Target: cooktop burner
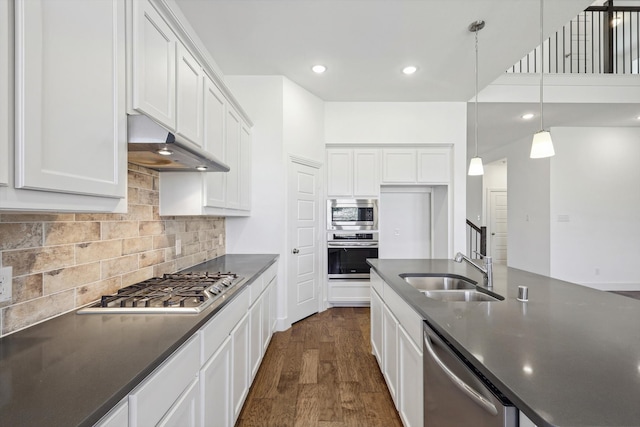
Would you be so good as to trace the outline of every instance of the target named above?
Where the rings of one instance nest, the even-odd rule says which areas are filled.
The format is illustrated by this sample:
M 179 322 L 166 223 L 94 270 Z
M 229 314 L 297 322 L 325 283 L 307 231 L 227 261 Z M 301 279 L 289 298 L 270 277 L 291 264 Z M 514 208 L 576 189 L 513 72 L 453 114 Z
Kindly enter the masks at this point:
M 178 273 L 166 274 L 162 277 L 156 277 L 122 288 L 115 294 L 102 296 L 99 302 L 79 310 L 78 314 L 99 313 L 198 313 L 208 307 L 216 301 L 222 301 L 242 279 L 233 273 L 221 273 L 197 272 L 195 273 Z

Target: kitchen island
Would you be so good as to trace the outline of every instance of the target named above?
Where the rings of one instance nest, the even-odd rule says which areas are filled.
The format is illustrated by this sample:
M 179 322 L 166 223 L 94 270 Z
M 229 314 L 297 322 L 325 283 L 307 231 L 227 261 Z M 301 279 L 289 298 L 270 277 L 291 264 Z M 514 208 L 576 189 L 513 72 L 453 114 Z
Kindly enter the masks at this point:
M 0 426 L 65 426 L 91 426 L 116 405 L 210 320 L 230 304 L 243 288 L 249 286 L 278 259 L 278 255 L 224 255 L 184 271 L 234 272 L 245 279 L 223 305 L 212 306 L 197 314 L 95 314 L 79 315 L 73 312 L 52 319 L 0 339 Z
M 445 302 L 427 298 L 402 279 L 399 274 L 452 274 L 466 277 L 483 284 L 482 274 L 468 265 L 448 260 L 399 260 L 369 259 L 370 266 L 396 293 L 466 358 L 539 427 L 582 426 L 640 426 L 640 326 L 640 301 L 504 266 L 494 266 L 494 292 L 504 297 L 504 301 L 488 302 Z M 516 300 L 519 284 L 529 288 L 529 301 L 523 302 Z

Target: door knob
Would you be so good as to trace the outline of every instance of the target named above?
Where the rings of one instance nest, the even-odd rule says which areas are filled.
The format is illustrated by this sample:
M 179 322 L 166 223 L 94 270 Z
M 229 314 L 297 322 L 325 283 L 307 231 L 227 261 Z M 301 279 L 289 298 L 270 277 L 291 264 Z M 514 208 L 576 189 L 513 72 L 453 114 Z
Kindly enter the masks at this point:
M 300 251 L 296 248 L 295 247 L 292 251 L 293 254 L 298 254 L 299 252 Z

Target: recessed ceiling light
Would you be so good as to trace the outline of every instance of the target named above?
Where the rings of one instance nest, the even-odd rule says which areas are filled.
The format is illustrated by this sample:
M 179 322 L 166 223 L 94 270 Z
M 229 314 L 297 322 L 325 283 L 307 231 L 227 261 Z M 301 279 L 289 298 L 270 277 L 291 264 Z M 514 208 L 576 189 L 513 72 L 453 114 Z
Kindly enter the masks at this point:
M 415 66 L 407 66 L 403 68 L 402 72 L 407 75 L 409 75 L 413 74 L 417 71 L 417 67 Z
M 534 116 L 534 114 L 532 113 L 526 113 L 521 116 L 521 118 L 525 120 L 529 120 L 533 118 Z
M 318 74 L 321 74 L 325 72 L 327 68 L 326 67 L 326 66 L 318 64 L 319 65 L 315 65 L 312 67 L 312 71 Z

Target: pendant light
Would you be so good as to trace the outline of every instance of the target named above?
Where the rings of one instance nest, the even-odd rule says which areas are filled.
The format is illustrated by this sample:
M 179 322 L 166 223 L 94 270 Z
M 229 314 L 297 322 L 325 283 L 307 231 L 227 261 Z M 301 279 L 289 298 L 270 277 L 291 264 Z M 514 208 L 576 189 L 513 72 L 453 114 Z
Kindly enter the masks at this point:
M 554 149 L 550 132 L 544 129 L 543 114 L 543 93 L 544 71 L 544 51 L 543 28 L 543 6 L 544 0 L 540 0 L 540 55 L 541 59 L 540 62 L 541 66 L 540 75 L 540 130 L 534 134 L 530 154 L 530 158 L 544 158 L 556 155 Z
M 483 175 L 483 165 L 481 157 L 478 156 L 478 32 L 485 26 L 485 22 L 482 20 L 478 20 L 471 23 L 468 28 L 470 32 L 475 32 L 475 156 L 470 161 L 468 172 L 468 175 L 473 176 Z

